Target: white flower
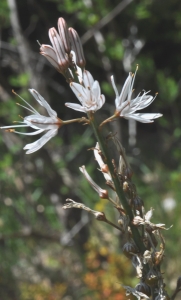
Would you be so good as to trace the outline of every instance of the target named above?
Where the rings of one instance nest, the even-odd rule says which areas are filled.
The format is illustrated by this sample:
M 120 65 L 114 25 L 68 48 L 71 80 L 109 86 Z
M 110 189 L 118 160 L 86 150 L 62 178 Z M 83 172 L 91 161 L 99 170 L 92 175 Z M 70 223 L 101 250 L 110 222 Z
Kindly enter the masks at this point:
M 116 109 L 115 115 L 118 116 L 124 117 L 126 119 L 133 119 L 140 122 L 145 123 L 149 123 L 153 122 L 154 119 L 162 116 L 162 114 L 158 113 L 134 113 L 138 110 L 144 109 L 148 106 L 154 101 L 155 97 L 148 95 L 149 91 L 147 92 L 143 91 L 143 94 L 139 93 L 137 97 L 133 99 L 130 98 L 132 98 L 134 79 L 135 79 L 136 71 L 135 74 L 129 73 L 129 74 L 125 82 L 120 95 L 119 94 L 114 81 L 114 77 L 112 76 L 111 75 L 111 80 L 114 91 L 115 91 L 116 97 L 115 101 Z
M 16 125 L 0 127 L 2 129 L 8 129 L 7 131 L 25 135 L 36 135 L 43 132 L 43 131 L 47 131 L 41 138 L 34 142 L 30 144 L 28 144 L 22 149 L 28 150 L 25 154 L 29 154 L 34 152 L 38 150 L 45 144 L 53 137 L 57 134 L 59 128 L 63 123 L 63 121 L 58 118 L 56 113 L 50 106 L 46 101 L 37 91 L 33 89 L 29 89 L 30 92 L 40 105 L 44 107 L 46 110 L 49 116 L 43 116 L 29 104 L 22 98 L 19 96 L 29 107 L 26 107 L 19 104 L 21 106 L 32 112 L 33 114 L 24 118 L 22 122 L 17 122 L 22 124 L 20 125 Z M 36 131 L 29 133 L 24 133 L 16 131 L 15 131 L 14 127 L 30 127 L 36 130 Z
M 69 103 L 65 103 L 66 106 L 75 110 L 80 111 L 86 113 L 90 111 L 94 112 L 101 108 L 105 102 L 105 97 L 102 93 L 101 95 L 100 86 L 97 80 L 95 82 L 92 76 L 89 72 L 85 70 L 83 73 L 82 84 L 79 84 L 74 82 L 70 84 L 70 86 L 72 90 L 80 102 L 82 104 Z

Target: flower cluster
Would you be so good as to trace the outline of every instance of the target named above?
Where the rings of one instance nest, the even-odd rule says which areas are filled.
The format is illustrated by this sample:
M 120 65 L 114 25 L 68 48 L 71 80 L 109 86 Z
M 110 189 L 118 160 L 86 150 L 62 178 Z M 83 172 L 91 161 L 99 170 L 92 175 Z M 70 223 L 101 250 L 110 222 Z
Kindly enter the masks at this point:
M 57 69 L 57 71 L 63 74 L 67 71 L 67 69 L 71 64 L 71 50 L 75 51 L 76 57 L 76 62 L 79 67 L 84 68 L 86 63 L 85 60 L 83 51 L 81 43 L 79 36 L 76 31 L 72 28 L 68 28 L 66 23 L 64 19 L 59 17 L 58 22 L 58 33 L 55 28 L 50 28 L 49 31 L 49 37 L 52 44 L 52 46 L 48 45 L 41 45 L 40 50 L 40 54 L 41 54 L 46 57 L 51 64 Z
M 80 112 L 87 113 L 89 117 L 98 110 L 101 109 L 105 102 L 105 96 L 101 92 L 99 82 L 93 78 L 89 71 L 85 70 L 85 60 L 82 45 L 78 33 L 73 28 L 69 28 L 63 18 L 58 18 L 58 31 L 54 28 L 49 29 L 49 36 L 52 46 L 43 44 L 40 48 L 40 53 L 47 58 L 57 71 L 63 74 L 70 85 L 70 87 L 77 98 L 81 104 L 65 102 L 66 106 Z M 134 75 L 130 72 L 123 86 L 121 93 L 119 94 L 114 81 L 114 77 L 111 76 L 112 85 L 116 95 L 115 103 L 116 109 L 114 115 L 102 122 L 100 126 L 119 117 L 123 117 L 127 119 L 133 119 L 143 123 L 153 122 L 154 119 L 163 116 L 159 113 L 134 113 L 138 110 L 144 109 L 154 101 L 155 97 L 148 95 L 149 92 L 140 93 L 136 98 L 132 99 L 133 87 L 136 71 Z M 47 131 L 44 136 L 35 142 L 25 146 L 24 149 L 29 150 L 25 153 L 32 153 L 38 150 L 50 139 L 57 134 L 58 128 L 65 124 L 65 123 L 57 117 L 57 113 L 53 110 L 41 95 L 37 91 L 30 89 L 31 93 L 40 105 L 43 105 L 50 117 L 40 115 L 33 107 L 29 105 L 25 108 L 31 111 L 34 114 L 24 118 L 21 125 L 8 126 L 0 127 L 7 129 L 11 132 L 22 133 L 15 131 L 14 127 L 31 127 L 37 131 L 30 133 L 26 133 L 26 135 L 35 135 Z M 96 158 L 102 169 L 101 158 L 98 158 L 98 152 L 95 151 Z M 109 173 L 103 172 L 106 180 L 111 181 Z
M 28 106 L 28 107 L 23 106 L 18 104 L 34 114 L 25 117 L 22 122 L 17 122 L 22 124 L 21 125 L 17 125 L 7 126 L 1 127 L 1 129 L 7 129 L 7 131 L 25 135 L 36 135 L 41 133 L 45 131 L 47 131 L 41 138 L 34 142 L 26 145 L 23 150 L 28 150 L 25 154 L 29 154 L 34 152 L 38 150 L 43 146 L 53 137 L 57 134 L 59 128 L 63 125 L 63 121 L 61 120 L 57 117 L 57 113 L 53 110 L 47 102 L 37 91 L 33 89 L 29 89 L 30 92 L 39 104 L 45 108 L 49 116 L 50 117 L 41 115 L 35 108 L 34 108 L 22 98 L 20 97 Z M 36 131 L 29 133 L 24 133 L 16 131 L 17 130 L 13 129 L 19 127 L 29 127 L 35 129 Z
M 118 116 L 123 117 L 126 119 L 133 119 L 140 122 L 145 123 L 149 123 L 153 122 L 154 119 L 162 116 L 162 114 L 158 113 L 134 113 L 138 110 L 141 110 L 145 108 L 151 104 L 154 100 L 156 96 L 154 97 L 150 95 L 148 95 L 149 91 L 147 92 L 143 91 L 143 94 L 139 93 L 137 97 L 133 99 L 130 98 L 132 98 L 133 90 L 133 86 L 134 82 L 136 73 L 135 71 L 135 74 L 129 73 L 129 74 L 125 82 L 121 92 L 119 96 L 119 94 L 114 81 L 114 76 L 111 76 L 111 79 L 112 85 L 116 95 L 115 104 L 116 108 L 115 115 Z M 138 67 L 137 67 L 136 71 L 137 71 Z

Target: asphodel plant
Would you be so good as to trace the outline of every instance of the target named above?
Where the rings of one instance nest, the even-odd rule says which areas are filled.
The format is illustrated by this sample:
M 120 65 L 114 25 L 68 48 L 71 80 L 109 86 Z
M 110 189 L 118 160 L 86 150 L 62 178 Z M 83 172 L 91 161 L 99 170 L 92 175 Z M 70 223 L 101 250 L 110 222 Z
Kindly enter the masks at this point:
M 49 29 L 49 37 L 52 45 L 40 45 L 40 54 L 46 57 L 55 69 L 64 76 L 68 84 L 80 103 L 64 103 L 67 107 L 83 113 L 81 118 L 69 120 L 62 120 L 57 117 L 57 113 L 53 110 L 44 98 L 34 89 L 29 90 L 38 103 L 46 109 L 48 116 L 43 116 L 28 103 L 20 97 L 22 101 L 26 103 L 26 106 L 19 104 L 32 113 L 16 125 L 0 127 L 3 129 L 20 134 L 35 135 L 45 132 L 44 135 L 34 142 L 27 144 L 24 148 L 27 154 L 33 153 L 38 150 L 48 142 L 51 138 L 55 136 L 60 128 L 65 125 L 78 122 L 91 127 L 96 138 L 96 142 L 93 146 L 94 155 L 106 183 L 107 189 L 103 189 L 95 183 L 86 170 L 85 166 L 81 166 L 80 170 L 94 190 L 98 193 L 99 197 L 105 199 L 110 202 L 119 213 L 119 218 L 117 224 L 108 220 L 104 212 L 96 211 L 86 206 L 82 203 L 78 203 L 71 199 L 66 199 L 67 203 L 63 207 L 64 209 L 73 208 L 83 209 L 89 213 L 93 214 L 97 221 L 105 222 L 119 230 L 124 237 L 125 243 L 122 250 L 125 255 L 131 260 L 140 281 L 135 287 L 124 286 L 127 299 L 134 297 L 138 299 L 151 299 L 159 300 L 174 299 L 180 289 L 180 280 L 178 278 L 177 287 L 172 297 L 167 294 L 161 268 L 161 264 L 164 258 L 165 242 L 161 231 L 166 230 L 165 224 L 155 224 L 150 221 L 153 213 L 152 207 L 148 212 L 145 212 L 143 200 L 139 196 L 132 180 L 132 171 L 127 159 L 124 148 L 115 134 L 110 134 L 108 138 L 103 135 L 103 127 L 109 123 L 119 118 L 132 119 L 142 123 L 152 123 L 157 118 L 163 115 L 159 113 L 143 113 L 137 112 L 149 106 L 155 99 L 156 95 L 153 96 L 144 90 L 133 98 L 133 87 L 138 66 L 134 74 L 130 72 L 120 92 L 118 90 L 115 83 L 114 76 L 111 76 L 112 87 L 115 93 L 115 110 L 114 114 L 99 124 L 97 124 L 95 117 L 96 112 L 101 109 L 105 102 L 105 97 L 101 92 L 99 82 L 95 80 L 89 71 L 85 69 L 86 63 L 82 46 L 78 33 L 72 28 L 68 28 L 64 18 L 58 18 L 58 31 L 54 28 Z M 120 158 L 117 166 L 107 147 L 107 139 L 111 140 L 114 144 L 118 152 Z M 23 133 L 15 129 L 21 127 L 30 127 L 36 130 L 30 133 Z

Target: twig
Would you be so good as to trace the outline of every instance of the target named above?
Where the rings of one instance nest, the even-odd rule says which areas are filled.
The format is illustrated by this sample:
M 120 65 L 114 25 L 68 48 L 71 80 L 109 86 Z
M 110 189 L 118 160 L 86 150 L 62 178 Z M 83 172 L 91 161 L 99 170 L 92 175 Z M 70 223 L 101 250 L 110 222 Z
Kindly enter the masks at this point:
M 96 31 L 100 30 L 102 28 L 115 18 L 118 14 L 128 6 L 133 0 L 124 0 L 116 6 L 113 10 L 104 17 L 92 28 L 87 31 L 81 38 L 82 45 L 83 44 L 84 44 L 94 35 Z

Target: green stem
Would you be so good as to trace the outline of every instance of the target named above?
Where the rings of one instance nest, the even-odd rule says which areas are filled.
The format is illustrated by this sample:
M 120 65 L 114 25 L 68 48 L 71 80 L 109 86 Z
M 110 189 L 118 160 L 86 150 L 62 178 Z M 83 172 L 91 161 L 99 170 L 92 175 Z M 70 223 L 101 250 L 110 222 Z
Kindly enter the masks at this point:
M 120 184 L 119 178 L 114 170 L 114 168 L 108 152 L 107 147 L 103 138 L 99 131 L 93 116 L 91 113 L 88 113 L 88 116 L 93 129 L 94 133 L 102 151 L 102 152 L 106 159 L 106 162 L 109 168 L 116 191 L 117 194 L 126 212 L 130 219 L 130 226 L 131 228 L 134 241 L 138 248 L 141 253 L 143 253 L 146 249 L 141 239 L 138 229 L 134 226 L 133 226 L 131 222 L 133 218 L 133 214 L 131 209 L 124 195 L 124 193 Z

